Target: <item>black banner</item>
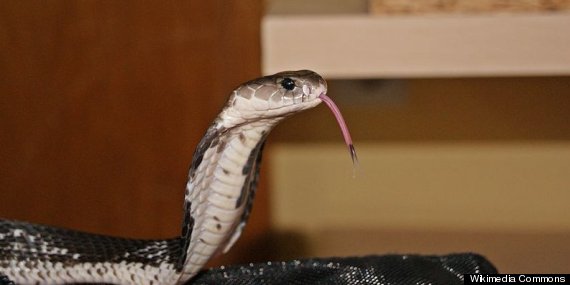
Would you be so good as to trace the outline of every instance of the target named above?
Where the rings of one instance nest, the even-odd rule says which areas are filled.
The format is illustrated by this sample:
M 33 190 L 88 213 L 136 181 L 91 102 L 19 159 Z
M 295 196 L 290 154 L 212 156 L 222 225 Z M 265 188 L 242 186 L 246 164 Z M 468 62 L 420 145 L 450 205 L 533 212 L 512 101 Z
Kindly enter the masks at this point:
M 464 274 L 464 284 L 524 284 L 528 285 L 541 284 L 570 284 L 570 274 Z

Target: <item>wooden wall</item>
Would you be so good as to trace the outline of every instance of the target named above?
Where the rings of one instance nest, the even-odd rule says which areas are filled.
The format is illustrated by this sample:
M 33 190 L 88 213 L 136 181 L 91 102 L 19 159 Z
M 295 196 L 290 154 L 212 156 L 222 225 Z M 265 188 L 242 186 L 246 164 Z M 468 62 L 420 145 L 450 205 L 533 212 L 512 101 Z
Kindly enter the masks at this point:
M 262 9 L 260 0 L 230 1 L 212 1 L 2 1 L 0 7 L 0 217 L 54 225 L 107 234 L 137 237 L 165 237 L 178 235 L 181 221 L 183 192 L 189 163 L 196 144 L 234 86 L 260 74 L 259 23 Z M 258 199 L 248 233 L 252 240 L 267 228 L 267 207 L 262 194 Z
M 377 143 L 396 142 L 445 142 L 548 141 L 570 141 L 570 96 L 569 98 L 570 77 L 565 76 L 557 77 L 489 77 L 467 78 L 430 78 L 399 80 L 363 80 L 359 81 L 341 80 L 328 80 L 329 94 L 338 104 L 350 128 L 356 144 L 364 141 Z M 278 127 L 271 138 L 278 142 L 305 142 L 318 143 L 327 142 L 342 143 L 341 135 L 328 108 L 320 107 L 314 111 L 300 114 L 291 118 Z M 319 132 L 311 131 L 318 126 Z

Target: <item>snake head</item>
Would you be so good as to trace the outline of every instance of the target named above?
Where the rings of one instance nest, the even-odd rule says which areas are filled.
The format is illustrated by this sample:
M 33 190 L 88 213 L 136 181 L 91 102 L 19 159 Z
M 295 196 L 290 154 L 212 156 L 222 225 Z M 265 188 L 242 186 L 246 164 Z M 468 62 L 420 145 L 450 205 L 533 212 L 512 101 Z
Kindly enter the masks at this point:
M 260 120 L 264 119 L 286 117 L 300 111 L 312 108 L 323 102 L 319 99 L 319 95 L 327 93 L 327 85 L 325 80 L 315 72 L 307 70 L 302 70 L 298 71 L 288 71 L 266 76 L 246 82 L 234 90 L 225 108 L 224 112 L 227 117 L 237 122 L 243 121 L 243 122 Z
M 227 129 L 236 126 L 257 121 L 270 120 L 276 122 L 283 118 L 304 110 L 312 108 L 323 102 L 331 109 L 341 129 L 344 138 L 354 164 L 357 160 L 356 154 L 348 128 L 336 104 L 327 95 L 327 82 L 318 74 L 309 70 L 301 70 L 297 71 L 286 71 L 252 80 L 243 84 L 234 90 L 220 116 L 218 124 Z

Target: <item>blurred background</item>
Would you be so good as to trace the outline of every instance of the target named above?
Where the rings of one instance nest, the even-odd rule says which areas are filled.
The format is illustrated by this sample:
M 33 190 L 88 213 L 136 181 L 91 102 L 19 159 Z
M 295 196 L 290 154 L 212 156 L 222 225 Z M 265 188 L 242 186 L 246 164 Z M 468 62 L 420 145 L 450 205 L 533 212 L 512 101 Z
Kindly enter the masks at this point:
M 445 254 L 455 252 L 476 252 L 484 255 L 503 273 L 568 273 L 570 259 L 570 125 L 570 1 L 362 0 L 251 0 L 175 2 L 31 1 L 0 3 L 0 218 L 24 220 L 106 234 L 144 238 L 172 237 L 180 232 L 184 185 L 193 149 L 235 85 L 258 76 L 291 69 L 313 69 L 329 80 L 329 95 L 335 99 L 350 127 L 360 159 L 359 167 L 353 168 L 334 119 L 325 107 L 297 115 L 276 128 L 266 149 L 260 189 L 246 232 L 228 256 L 216 259 L 211 265 L 315 256 L 346 256 L 392 253 Z

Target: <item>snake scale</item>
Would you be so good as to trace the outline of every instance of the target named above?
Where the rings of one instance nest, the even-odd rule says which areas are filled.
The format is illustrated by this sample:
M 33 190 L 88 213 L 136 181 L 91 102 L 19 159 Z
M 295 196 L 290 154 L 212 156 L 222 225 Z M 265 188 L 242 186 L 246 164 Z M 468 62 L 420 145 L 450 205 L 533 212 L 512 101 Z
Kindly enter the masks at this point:
M 98 283 L 125 284 L 184 284 L 200 271 L 209 259 L 230 249 L 242 232 L 249 216 L 258 179 L 263 146 L 269 132 L 278 122 L 291 115 L 316 106 L 323 101 L 329 106 L 337 118 L 354 161 L 356 155 L 347 129 L 338 109 L 326 95 L 327 89 L 326 81 L 317 73 L 307 70 L 283 72 L 249 81 L 236 88 L 197 146 L 192 159 L 184 199 L 184 212 L 181 236 L 164 240 L 144 240 L 120 238 L 10 220 L 0 220 L 0 283 L 33 284 Z

